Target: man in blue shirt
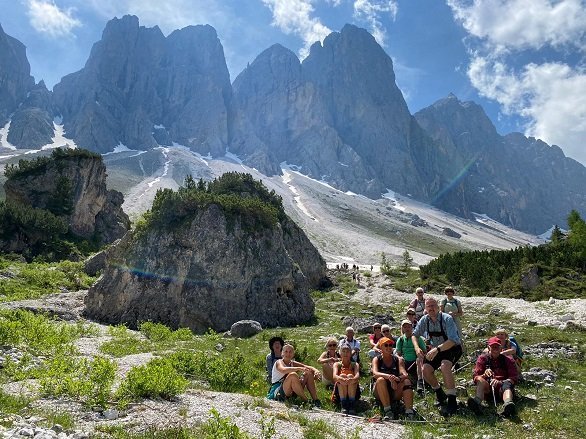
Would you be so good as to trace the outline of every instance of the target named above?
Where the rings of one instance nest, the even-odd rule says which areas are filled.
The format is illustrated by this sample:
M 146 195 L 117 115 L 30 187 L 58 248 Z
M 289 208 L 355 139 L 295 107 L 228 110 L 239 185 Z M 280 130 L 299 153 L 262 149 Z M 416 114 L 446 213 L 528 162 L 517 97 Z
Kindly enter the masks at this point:
M 418 357 L 424 359 L 423 375 L 426 382 L 434 389 L 438 403 L 443 406 L 447 399 L 447 407 L 441 407 L 440 412 L 444 415 L 451 415 L 457 412 L 457 405 L 455 383 L 452 367 L 458 360 L 462 354 L 461 341 L 456 324 L 452 317 L 448 314 L 440 312 L 437 300 L 429 297 L 425 302 L 425 310 L 427 314 L 420 319 L 413 333 L 413 343 Z M 430 345 L 427 354 L 420 348 L 417 342 L 418 336 L 423 336 Z M 441 370 L 446 391 L 444 392 L 434 374 L 438 368 Z

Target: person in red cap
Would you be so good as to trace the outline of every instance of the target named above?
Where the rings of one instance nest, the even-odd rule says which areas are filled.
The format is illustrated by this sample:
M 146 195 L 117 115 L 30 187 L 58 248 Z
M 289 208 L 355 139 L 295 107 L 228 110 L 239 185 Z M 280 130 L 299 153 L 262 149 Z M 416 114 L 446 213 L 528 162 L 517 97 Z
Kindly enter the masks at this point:
M 515 415 L 516 409 L 513 401 L 514 393 L 514 386 L 518 380 L 518 373 L 516 365 L 513 359 L 507 356 L 502 354 L 502 346 L 499 337 L 491 337 L 488 341 L 488 346 L 489 352 L 478 357 L 473 373 L 473 379 L 476 384 L 476 395 L 474 398 L 470 397 L 467 402 L 469 408 L 476 414 L 480 414 L 482 401 L 492 392 L 494 392 L 496 405 L 496 399 L 500 400 L 502 399 L 504 403 L 502 413 L 505 417 L 511 417 Z

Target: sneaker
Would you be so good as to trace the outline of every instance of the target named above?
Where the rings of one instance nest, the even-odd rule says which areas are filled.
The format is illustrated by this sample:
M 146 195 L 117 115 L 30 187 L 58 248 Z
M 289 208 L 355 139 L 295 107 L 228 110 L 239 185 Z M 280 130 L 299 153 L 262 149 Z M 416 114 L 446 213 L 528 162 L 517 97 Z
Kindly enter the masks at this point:
M 354 416 L 357 414 L 356 410 L 354 409 L 349 409 L 348 412 L 349 415 Z
M 317 408 L 321 408 L 321 404 L 320 400 L 317 399 L 312 401 L 312 405 Z
M 391 421 L 396 419 L 392 410 L 388 410 L 384 412 L 384 415 L 382 419 L 384 421 Z
M 514 402 L 510 401 L 506 402 L 503 406 L 503 416 L 507 417 L 508 418 L 514 417 L 516 413 L 516 408 Z
M 405 417 L 407 421 L 416 421 L 417 419 L 417 414 L 413 411 L 411 412 L 407 412 L 405 413 Z
M 343 415 L 347 415 L 350 414 L 348 409 L 347 408 L 343 408 L 341 411 L 341 412 Z
M 424 381 L 422 380 L 418 380 L 417 383 L 417 392 L 420 396 L 423 395 L 424 391 Z
M 469 397 L 467 401 L 467 405 L 469 409 L 475 413 L 476 415 L 480 415 L 481 413 L 481 407 L 477 400 L 473 397 Z

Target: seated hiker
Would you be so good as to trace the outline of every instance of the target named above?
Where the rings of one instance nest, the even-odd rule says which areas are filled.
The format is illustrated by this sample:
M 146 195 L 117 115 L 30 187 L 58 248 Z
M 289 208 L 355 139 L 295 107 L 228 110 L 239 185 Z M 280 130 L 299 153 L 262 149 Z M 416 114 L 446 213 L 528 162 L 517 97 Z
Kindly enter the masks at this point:
M 403 400 L 405 407 L 405 413 L 408 419 L 415 419 L 415 414 L 413 408 L 413 390 L 405 368 L 404 360 L 393 353 L 393 345 L 389 338 L 383 337 L 379 342 L 382 353 L 373 359 L 372 364 L 373 379 L 375 380 L 374 391 L 374 395 L 378 402 L 382 405 L 384 413 L 383 420 L 391 420 L 395 419 L 397 415 L 396 402 Z
M 341 360 L 334 364 L 333 378 L 336 383 L 332 397 L 332 400 L 337 403 L 339 401 L 342 409 L 342 413 L 352 415 L 356 414 L 355 405 L 356 400 L 360 397 L 359 381 L 360 377 L 359 367 L 358 363 L 351 361 L 352 350 L 349 344 L 343 344 L 340 349 Z
M 406 319 L 410 321 L 412 325 L 412 326 L 414 330 L 417 324 L 417 319 L 416 312 L 414 308 L 408 308 L 406 312 Z
M 502 347 L 501 342 L 498 337 L 493 337 L 488 340 L 488 345 L 489 353 L 481 354 L 478 358 L 473 373 L 473 379 L 476 385 L 476 395 L 474 398 L 470 397 L 467 402 L 469 408 L 477 414 L 480 414 L 482 401 L 489 397 L 492 392 L 495 405 L 497 400 L 502 400 L 504 403 L 502 412 L 504 416 L 510 417 L 515 415 L 516 409 L 513 401 L 514 393 L 514 386 L 517 382 L 518 378 L 517 368 L 512 358 L 502 354 Z
M 424 290 L 421 286 L 416 289 L 416 297 L 410 302 L 409 307 L 414 309 L 416 313 L 416 321 L 419 321 L 421 317 L 425 314 L 425 305 Z
M 343 345 L 341 344 L 347 343 L 351 346 L 352 350 L 352 361 L 360 363 L 359 353 L 360 351 L 360 341 L 354 337 L 355 333 L 354 329 L 351 327 L 346 327 L 346 336 L 338 342 L 338 349 Z
M 457 402 L 454 376 L 451 368 L 459 359 L 462 353 L 461 342 L 455 322 L 450 315 L 440 312 L 437 300 L 433 298 L 428 298 L 425 303 L 426 314 L 420 319 L 413 333 L 413 344 L 418 357 L 424 360 L 423 371 L 424 380 L 434 389 L 438 403 L 443 406 L 447 399 L 447 406 L 439 408 L 442 415 L 447 416 L 457 412 Z M 431 346 L 427 353 L 419 347 L 417 337 L 422 336 L 428 340 Z M 445 393 L 434 374 L 437 369 L 441 370 L 446 390 Z
M 285 343 L 281 337 L 276 336 L 271 338 L 268 343 L 269 344 L 270 352 L 266 357 L 267 382 L 272 385 L 272 374 L 273 366 L 276 361 L 281 358 L 281 352 L 283 347 Z
M 509 336 L 505 328 L 498 328 L 494 333 L 497 338 L 501 339 L 502 350 L 502 354 L 510 357 L 514 360 L 517 367 L 518 372 L 521 373 L 521 367 L 523 359 L 523 354 L 521 349 L 518 343 L 513 336 Z
M 396 343 L 392 335 L 391 334 L 391 329 L 389 325 L 385 324 L 383 324 L 381 328 L 381 332 L 383 337 L 387 337 L 388 338 L 392 341 L 393 345 Z
M 326 351 L 321 354 L 317 361 L 322 365 L 322 380 L 326 386 L 333 386 L 335 382 L 333 378 L 333 365 L 339 360 L 340 356 L 337 350 L 338 344 L 338 340 L 335 338 L 329 338 L 326 343 Z
M 412 336 L 413 328 L 412 323 L 408 320 L 403 320 L 401 323 L 401 331 L 402 335 L 398 338 L 395 353 L 404 359 L 406 369 L 410 376 L 417 378 L 417 392 L 422 393 L 424 389 L 423 372 L 423 359 L 418 357 L 414 349 Z M 426 353 L 426 345 L 423 337 L 419 336 L 417 339 L 419 348 Z
M 312 402 L 314 406 L 321 407 L 321 404 L 317 397 L 315 380 L 320 378 L 320 372 L 315 368 L 293 360 L 294 356 L 294 347 L 286 343 L 282 350 L 282 358 L 276 361 L 273 367 L 272 376 L 272 384 L 267 397 L 274 400 L 283 401 L 288 398 L 296 395 L 305 402 L 308 400 L 305 394 L 305 388 L 307 388 L 313 401 Z
M 381 352 L 377 345 L 379 341 L 383 336 L 382 331 L 382 327 L 380 323 L 373 323 L 373 333 L 369 335 L 369 340 L 370 348 L 368 354 L 371 359 L 378 355 Z

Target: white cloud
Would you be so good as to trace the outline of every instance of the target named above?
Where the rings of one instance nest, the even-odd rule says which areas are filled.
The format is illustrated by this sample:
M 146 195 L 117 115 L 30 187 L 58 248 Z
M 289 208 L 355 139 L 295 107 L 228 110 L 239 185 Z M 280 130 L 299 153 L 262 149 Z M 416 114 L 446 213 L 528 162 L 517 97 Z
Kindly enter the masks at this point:
M 471 35 L 484 40 L 494 48 L 507 49 L 539 48 L 545 45 L 557 47 L 566 45 L 577 46 L 583 50 L 586 46 L 586 3 L 582 0 L 475 0 L 471 3 L 463 0 L 447 0 L 447 4 L 451 7 L 455 17 Z
M 273 15 L 273 25 L 277 27 L 287 34 L 294 34 L 300 36 L 304 42 L 304 46 L 300 51 L 300 56 L 303 58 L 307 56 L 310 46 L 317 41 L 321 41 L 332 32 L 328 27 L 321 23 L 320 18 L 310 17 L 314 10 L 311 0 L 262 0 L 265 5 L 270 9 Z
M 517 73 L 500 61 L 493 61 L 484 57 L 476 56 L 472 59 L 468 73 L 471 81 L 481 94 L 502 104 L 506 114 L 518 114 L 528 119 L 524 134 L 541 139 L 550 144 L 556 144 L 564 149 L 566 155 L 586 164 L 586 94 L 582 92 L 586 87 L 586 70 L 572 68 L 566 64 L 558 63 L 529 64 L 524 66 L 521 72 Z
M 73 17 L 73 10 L 69 8 L 67 9 L 60 9 L 53 1 L 45 0 L 29 0 L 26 4 L 28 9 L 27 12 L 31 26 L 38 32 L 46 34 L 54 38 L 72 35 L 72 30 L 77 27 L 81 26 L 81 22 L 77 19 Z
M 380 20 L 380 15 L 387 14 L 394 20 L 398 12 L 397 0 L 354 0 L 354 16 L 358 19 L 363 19 L 368 23 L 370 31 L 376 40 L 381 46 L 385 46 L 386 33 L 383 25 Z
M 539 138 L 548 143 L 559 145 L 567 155 L 586 164 L 586 96 L 586 72 L 583 65 L 570 60 L 581 59 L 583 64 L 586 51 L 586 0 L 446 0 L 456 18 L 470 35 L 465 41 L 469 47 L 471 58 L 467 74 L 472 84 L 480 94 L 501 104 L 505 114 L 522 116 L 525 121 L 525 134 Z

